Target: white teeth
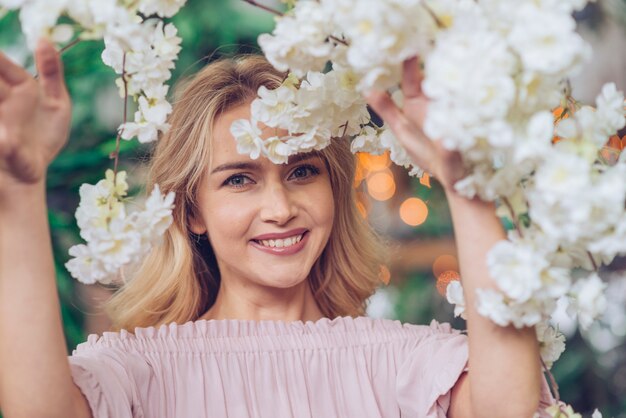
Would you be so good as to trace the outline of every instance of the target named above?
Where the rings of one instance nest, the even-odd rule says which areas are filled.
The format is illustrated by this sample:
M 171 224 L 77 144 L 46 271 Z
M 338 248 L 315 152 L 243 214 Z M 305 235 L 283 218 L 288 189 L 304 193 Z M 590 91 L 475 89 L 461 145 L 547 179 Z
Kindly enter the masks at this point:
M 265 240 L 257 241 L 266 247 L 275 248 L 280 248 L 289 247 L 298 243 L 303 237 L 304 234 L 284 239 L 269 240 Z

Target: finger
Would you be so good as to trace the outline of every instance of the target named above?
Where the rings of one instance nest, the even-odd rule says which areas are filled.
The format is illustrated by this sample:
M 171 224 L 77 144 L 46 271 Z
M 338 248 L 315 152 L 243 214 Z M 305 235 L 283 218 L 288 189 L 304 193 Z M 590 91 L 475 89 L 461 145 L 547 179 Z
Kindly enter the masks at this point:
M 416 163 L 423 167 L 424 161 L 428 161 L 432 154 L 432 143 L 419 127 L 412 123 L 396 105 L 390 95 L 386 92 L 374 91 L 367 96 L 367 100 L 370 105 L 382 119 L 386 122 L 402 145 L 407 149 Z
M 53 98 L 59 98 L 63 96 L 65 89 L 65 83 L 63 73 L 63 66 L 59 54 L 51 43 L 46 40 L 40 40 L 35 53 L 35 57 L 41 85 L 45 96 Z
M 14 85 L 19 84 L 26 80 L 30 75 L 23 69 L 12 61 L 4 54 L 0 52 L 0 78 L 4 80 L 7 84 Z
M 403 65 L 402 90 L 405 98 L 412 98 L 419 97 L 422 93 L 421 85 L 423 77 L 418 57 L 414 57 L 404 61 Z

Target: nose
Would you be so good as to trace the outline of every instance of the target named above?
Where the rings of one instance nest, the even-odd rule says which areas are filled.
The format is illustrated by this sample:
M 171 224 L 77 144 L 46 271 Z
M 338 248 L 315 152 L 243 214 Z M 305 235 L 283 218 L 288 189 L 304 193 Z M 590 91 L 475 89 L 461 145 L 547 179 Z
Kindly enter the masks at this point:
M 263 222 L 275 223 L 278 225 L 285 225 L 297 215 L 297 206 L 295 201 L 289 190 L 285 185 L 278 183 L 267 184 L 263 193 L 262 206 L 260 213 L 260 217 Z

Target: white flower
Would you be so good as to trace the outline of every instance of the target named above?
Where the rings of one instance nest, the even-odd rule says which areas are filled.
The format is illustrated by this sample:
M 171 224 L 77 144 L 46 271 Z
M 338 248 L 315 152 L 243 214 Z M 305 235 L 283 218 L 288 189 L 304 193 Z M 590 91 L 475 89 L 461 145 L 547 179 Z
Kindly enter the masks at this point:
M 525 2 L 516 7 L 514 24 L 508 36 L 508 40 L 511 45 L 520 56 L 525 69 L 551 75 L 564 75 L 576 68 L 579 64 L 588 58 L 590 51 L 580 36 L 575 33 L 575 20 L 568 14 L 539 8 L 530 2 Z
M 544 111 L 535 114 L 529 119 L 526 131 L 523 136 L 516 140 L 516 145 L 514 148 L 514 162 L 518 164 L 526 160 L 535 161 L 543 159 L 548 152 L 550 151 L 554 128 L 553 116 L 550 112 Z
M 251 107 L 251 111 L 253 118 L 271 127 L 276 127 L 288 125 L 295 106 L 295 101 L 296 97 L 294 88 L 289 86 L 282 85 L 278 88 L 273 90 L 268 90 L 265 86 L 261 86 L 258 91 L 258 98 L 253 101 Z
M 546 322 L 541 322 L 536 325 L 536 330 L 537 338 L 540 344 L 540 354 L 548 370 L 552 367 L 553 363 L 557 361 L 565 349 L 565 336 L 560 332 Z
M 122 171 L 116 174 L 111 170 L 107 170 L 105 178 L 95 185 L 83 184 L 80 189 L 81 199 L 76 215 L 81 235 L 87 243 L 72 247 L 69 254 L 75 257 L 65 264 L 72 276 L 85 283 L 109 283 L 119 278 L 121 270 L 135 264 L 159 239 L 172 222 L 172 213 L 174 197 L 173 191 L 163 197 L 157 184 L 145 203 L 143 210 L 136 211 L 128 215 L 123 200 L 127 192 L 126 173 Z
M 65 265 L 67 269 L 74 278 L 85 284 L 93 284 L 98 281 L 105 280 L 110 276 L 104 269 L 100 262 L 93 256 L 89 247 L 83 244 L 79 244 L 71 247 L 69 250 L 69 254 L 75 258 L 70 259 Z
M 320 3 L 311 1 L 299 1 L 288 15 L 276 19 L 277 23 L 272 35 L 266 34 L 259 35 L 258 42 L 267 58 L 280 71 L 290 70 L 300 77 L 310 70 L 321 71 L 328 60 L 334 46 L 327 40 L 332 31 L 332 27 L 330 23 L 330 18 L 325 12 Z
M 404 60 L 421 52 L 426 52 L 430 47 L 430 42 L 436 30 L 436 25 L 427 10 L 420 6 L 420 2 L 415 0 L 406 0 L 382 2 L 360 2 L 353 0 L 323 0 L 321 3 L 329 19 L 333 22 L 336 36 L 345 40 L 349 45 L 342 56 L 342 64 L 347 64 L 359 74 L 358 91 L 367 91 L 374 87 L 384 89 L 394 86 L 399 82 L 401 74 L 401 65 Z
M 92 240 L 98 229 L 103 228 L 114 218 L 125 218 L 125 210 L 121 201 L 126 194 L 128 187 L 126 180 L 126 173 L 122 171 L 118 173 L 114 183 L 113 170 L 107 170 L 106 175 L 106 179 L 100 180 L 96 185 L 82 184 L 79 190 L 80 198 L 80 203 L 75 215 L 81 232 L 81 236 L 87 241 Z
M 457 280 L 453 280 L 447 285 L 446 290 L 446 297 L 449 303 L 455 305 L 454 310 L 454 316 L 456 317 L 460 316 L 464 319 L 467 319 L 465 309 L 465 300 L 463 292 L 463 288 L 461 282 Z
M 67 4 L 67 0 L 31 0 L 23 3 L 20 10 L 20 20 L 23 32 L 26 38 L 27 44 L 30 49 L 34 50 L 39 39 L 43 37 L 49 37 L 52 33 L 54 27 Z
M 391 130 L 388 127 L 384 126 L 379 134 L 380 144 L 383 148 L 390 151 L 390 159 L 396 164 L 411 170 L 414 175 L 421 176 L 424 172 L 418 167 L 417 167 Z
M 477 309 L 480 314 L 491 319 L 492 321 L 501 326 L 505 326 L 509 325 L 512 319 L 511 311 L 506 304 L 502 293 L 491 289 L 476 289 L 478 301 Z
M 168 63 L 168 67 L 173 68 L 173 63 L 177 58 L 181 48 L 182 39 L 177 36 L 177 28 L 171 23 L 164 26 L 163 22 L 159 21 L 154 28 L 154 32 L 152 34 L 151 45 L 156 55 L 164 62 Z
M 608 233 L 602 234 L 595 238 L 587 247 L 590 252 L 601 256 L 606 259 L 606 264 L 609 264 L 615 256 L 626 254 L 626 213 L 624 213 L 615 220 L 616 221 L 612 228 Z
M 231 133 L 237 142 L 237 151 L 241 154 L 248 155 L 253 159 L 258 159 L 263 149 L 264 145 L 261 136 L 262 132 L 257 126 L 256 122 L 251 122 L 247 120 L 241 119 L 233 122 L 230 128 Z
M 364 152 L 369 153 L 375 155 L 381 155 L 385 150 L 385 148 L 381 146 L 378 130 L 373 127 L 369 125 L 365 125 L 360 134 L 353 139 L 351 143 L 351 152 L 355 153 L 358 152 Z
M 593 413 L 591 418 L 602 418 L 602 416 L 601 412 L 597 409 L 595 409 Z
M 572 288 L 571 301 L 572 303 L 568 309 L 570 313 L 577 313 L 579 322 L 582 329 L 587 330 L 596 318 L 597 319 L 606 309 L 607 302 L 604 292 L 607 286 L 595 272 L 586 278 L 577 280 Z
M 10 10 L 15 9 L 17 9 L 23 6 L 28 0 L 0 0 L 0 7 L 3 7 Z
M 263 142 L 263 155 L 275 164 L 282 164 L 287 163 L 289 156 L 295 153 L 293 149 L 286 143 L 281 140 L 281 138 L 275 136 L 267 139 Z
M 139 105 L 139 109 L 135 114 L 135 122 L 128 122 L 120 126 L 121 136 L 124 139 L 129 140 L 135 137 L 142 143 L 147 143 L 157 140 L 159 132 L 167 132 L 170 126 L 166 121 L 168 116 L 172 110 L 171 104 L 163 98 L 140 96 L 138 100 Z
M 608 83 L 603 86 L 601 94 L 596 98 L 597 112 L 597 118 L 602 130 L 606 137 L 614 134 L 626 125 L 626 105 L 623 92 L 617 91 L 615 83 Z
M 143 13 L 148 16 L 154 14 L 156 14 L 161 17 L 170 17 L 174 16 L 178 12 L 181 7 L 185 5 L 186 0 L 140 0 L 138 9 Z
M 422 84 L 424 92 L 431 100 L 424 127 L 425 132 L 432 138 L 440 138 L 446 148 L 466 151 L 482 140 L 495 147 L 509 147 L 513 141 L 513 131 L 509 123 L 504 119 L 515 99 L 516 88 L 512 76 L 515 66 L 514 57 L 508 49 L 506 44 L 498 33 L 482 30 L 470 32 L 452 29 L 447 31 L 438 37 L 436 47 L 425 62 L 425 78 Z
M 487 258 L 490 274 L 504 293 L 510 298 L 519 302 L 525 302 L 531 297 L 534 291 L 538 290 L 542 286 L 541 277 L 542 271 L 549 265 L 543 256 L 529 247 L 520 243 L 515 244 L 509 241 L 499 241 L 488 253 Z
M 117 274 L 121 267 L 134 261 L 141 250 L 141 233 L 135 229 L 131 223 L 127 222 L 127 218 L 113 218 L 106 228 L 97 229 L 94 235 L 88 245 L 91 251 L 93 257 L 98 259 L 102 264 L 107 272 L 113 275 Z
M 138 229 L 142 234 L 142 238 L 146 240 L 150 243 L 153 243 L 160 239 L 161 237 L 173 222 L 172 211 L 174 207 L 173 203 L 175 196 L 174 192 L 170 192 L 165 196 L 161 194 L 159 186 L 155 185 L 150 195 L 145 203 L 145 209 L 137 213 L 137 218 L 136 222 Z
M 555 403 L 546 408 L 544 412 L 547 412 L 551 418 L 582 418 L 582 415 L 574 411 L 571 405 L 564 404 L 563 401 L 559 403 Z

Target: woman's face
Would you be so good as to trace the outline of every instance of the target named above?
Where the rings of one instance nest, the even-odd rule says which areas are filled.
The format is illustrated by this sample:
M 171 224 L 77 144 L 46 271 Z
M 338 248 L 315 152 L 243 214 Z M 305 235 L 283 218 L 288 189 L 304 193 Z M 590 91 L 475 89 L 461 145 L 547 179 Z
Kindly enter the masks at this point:
M 199 234 L 206 232 L 215 253 L 222 281 L 238 280 L 247 286 L 263 286 L 286 289 L 301 283 L 307 279 L 311 269 L 327 244 L 333 223 L 334 213 L 334 201 L 328 172 L 323 161 L 315 155 L 298 155 L 291 158 L 288 164 L 276 165 L 263 157 L 253 161 L 249 156 L 239 154 L 236 149 L 236 143 L 230 132 L 231 123 L 238 119 L 250 119 L 249 103 L 223 113 L 215 122 L 213 136 L 211 163 L 198 191 L 199 219 L 192 221 L 192 231 Z M 277 134 L 273 128 L 265 128 L 263 138 Z

